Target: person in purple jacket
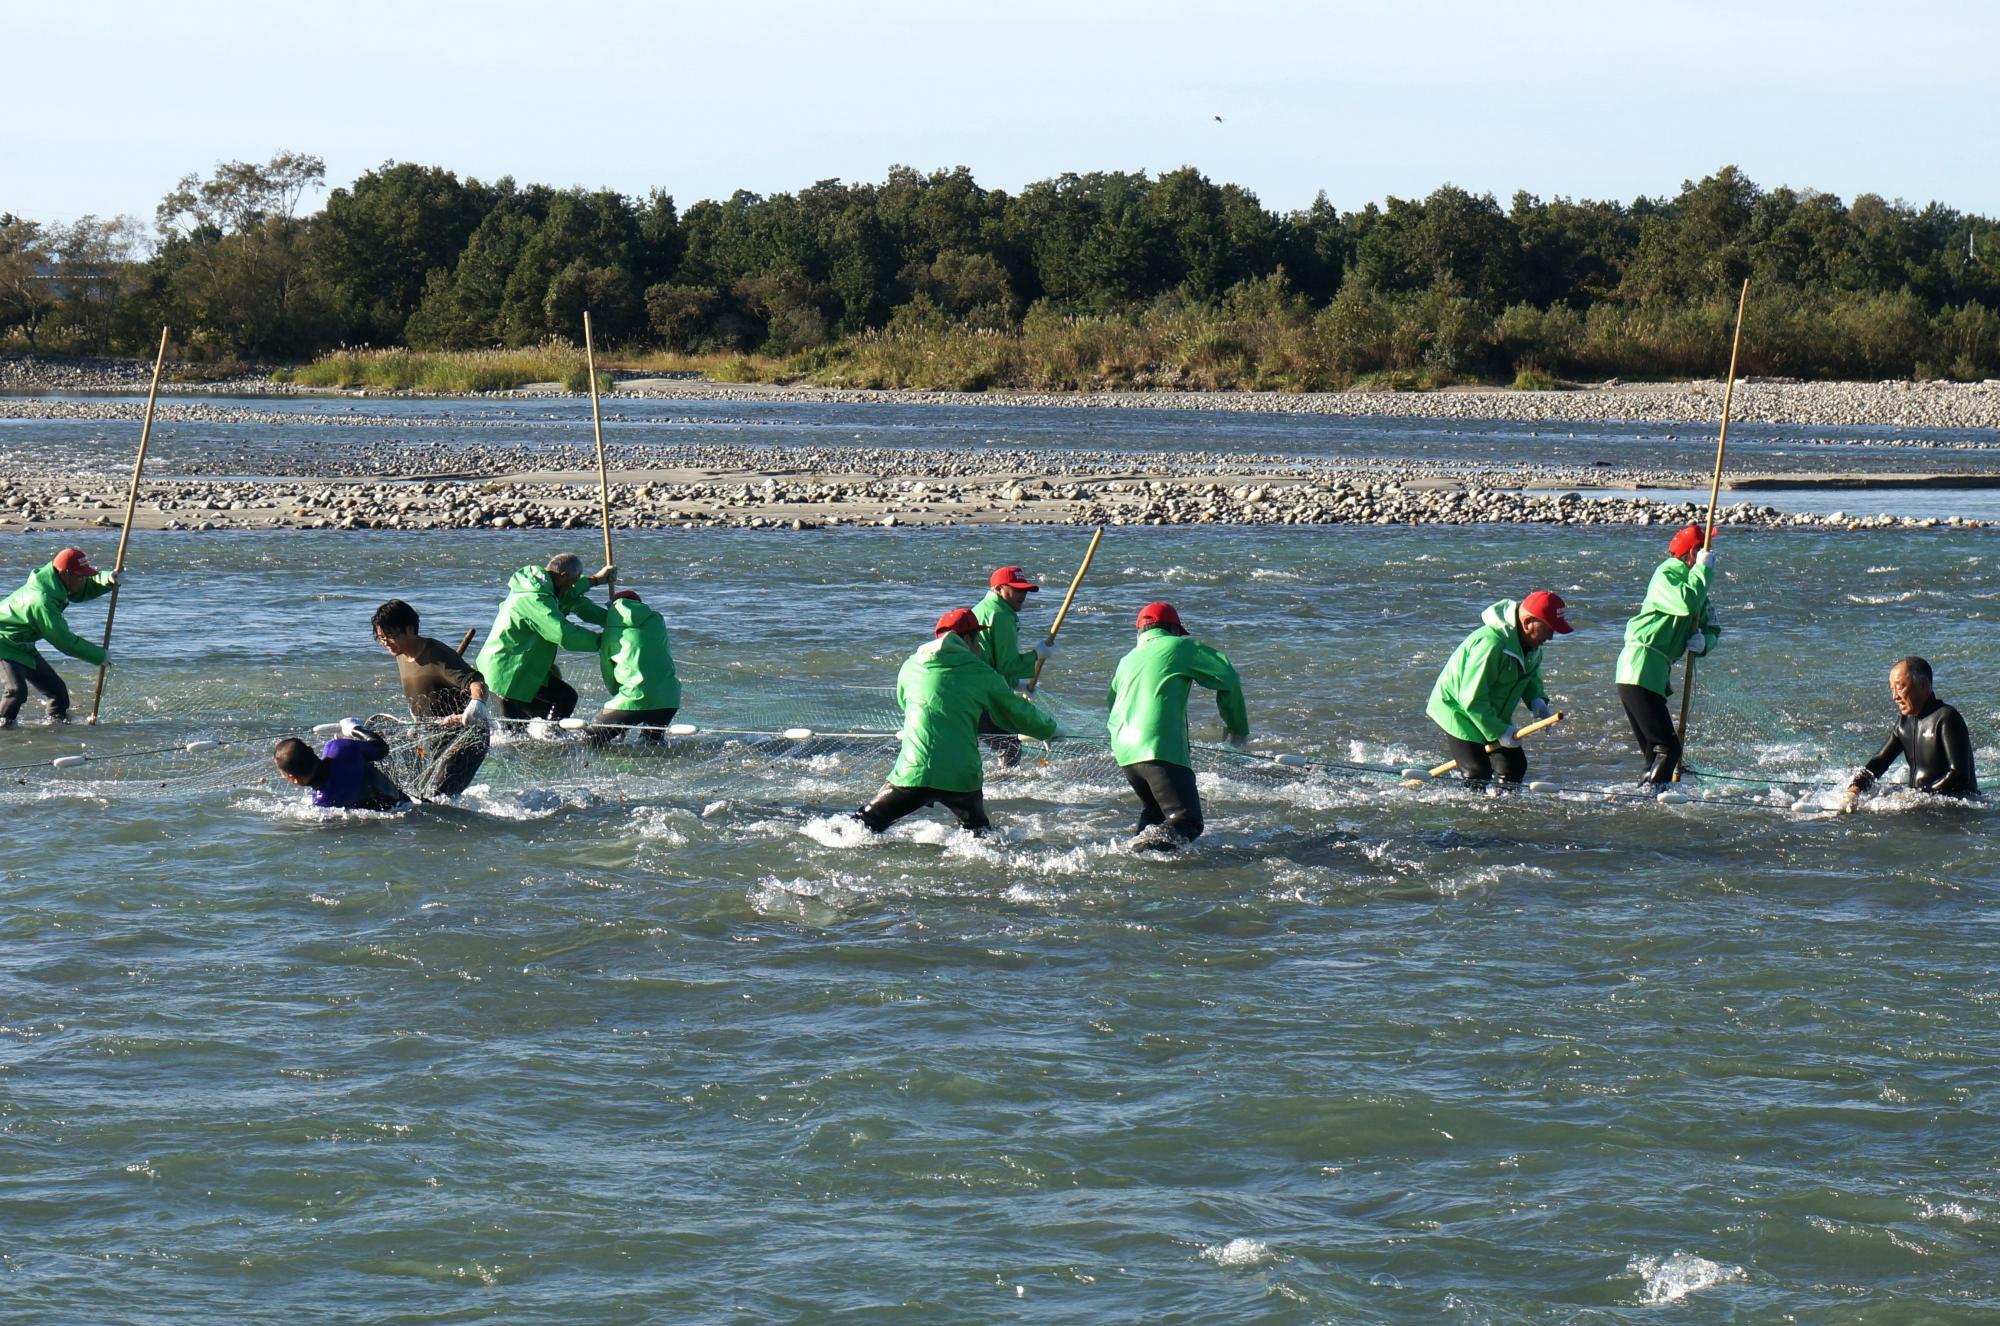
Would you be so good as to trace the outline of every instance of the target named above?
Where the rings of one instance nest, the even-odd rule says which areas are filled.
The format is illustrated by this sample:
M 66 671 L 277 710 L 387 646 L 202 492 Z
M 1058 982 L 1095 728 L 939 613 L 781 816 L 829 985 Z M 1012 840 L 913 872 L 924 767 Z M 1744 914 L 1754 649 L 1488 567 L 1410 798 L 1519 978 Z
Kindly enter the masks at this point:
M 294 737 L 280 741 L 274 749 L 274 759 L 281 773 L 295 785 L 307 789 L 314 807 L 386 811 L 408 803 L 410 799 L 377 765 L 390 752 L 387 743 L 352 717 L 340 721 L 338 735 L 316 754 L 307 742 Z

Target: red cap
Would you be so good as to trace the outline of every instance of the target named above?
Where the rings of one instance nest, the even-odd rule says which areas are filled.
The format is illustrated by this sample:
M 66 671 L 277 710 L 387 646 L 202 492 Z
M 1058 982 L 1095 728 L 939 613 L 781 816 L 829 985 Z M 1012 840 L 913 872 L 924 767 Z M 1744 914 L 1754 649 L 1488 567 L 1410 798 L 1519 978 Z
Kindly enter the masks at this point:
M 611 597 L 611 601 L 630 600 L 637 602 L 643 602 L 639 593 L 632 590 L 627 589 L 614 592 Z
M 1533 617 L 1551 626 L 1558 635 L 1572 633 L 1573 628 L 1564 615 L 1565 603 L 1562 598 L 1549 591 L 1537 591 L 1530 594 L 1520 602 L 1520 610 L 1523 615 Z
M 989 578 L 989 589 L 1011 588 L 1031 592 L 1038 592 L 1039 586 L 1026 578 L 1022 568 L 1015 566 L 1005 566 L 994 571 Z
M 67 547 L 58 552 L 51 561 L 57 571 L 66 574 L 96 575 L 97 571 L 88 561 L 83 551 L 75 547 Z
M 1706 540 L 1713 538 L 1713 531 L 1709 532 L 1705 539 L 1703 527 L 1698 523 L 1691 523 L 1680 530 L 1674 535 L 1669 545 L 1669 555 L 1683 559 L 1705 546 Z
M 970 609 L 960 607 L 949 611 L 939 618 L 934 631 L 934 635 L 942 635 L 949 632 L 965 635 L 971 635 L 988 628 L 978 620 Z
M 1141 609 L 1136 620 L 1136 629 L 1142 631 L 1154 627 L 1182 628 L 1182 623 L 1176 608 L 1169 602 L 1153 602 Z

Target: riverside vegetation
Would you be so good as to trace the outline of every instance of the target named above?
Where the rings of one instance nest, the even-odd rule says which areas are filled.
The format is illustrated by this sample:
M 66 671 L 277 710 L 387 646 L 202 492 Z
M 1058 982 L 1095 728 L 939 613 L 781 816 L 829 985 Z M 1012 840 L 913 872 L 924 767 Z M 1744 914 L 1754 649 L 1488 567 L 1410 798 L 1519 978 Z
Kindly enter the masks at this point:
M 317 213 L 300 207 L 325 181 L 318 158 L 287 153 L 186 178 L 158 207 L 151 235 L 130 219 L 51 225 L 0 214 L 0 333 L 18 350 L 139 354 L 165 322 L 179 331 L 183 352 L 206 362 L 310 361 L 292 377 L 303 384 L 478 392 L 546 380 L 581 386 L 581 357 L 571 344 L 589 308 L 609 366 L 754 381 L 935 390 L 1117 388 L 1339 390 L 1354 386 L 1426 387 L 1477 379 L 1545 389 L 1562 379 L 1712 375 L 1742 278 L 1753 282 L 1744 372 L 1805 378 L 1984 378 L 2000 375 L 2000 226 L 1952 208 L 1757 186 L 1731 166 L 1668 196 L 1623 203 L 1514 195 L 1509 205 L 1453 187 L 1343 213 L 1325 198 L 1287 214 L 1189 167 L 1162 175 L 1093 173 L 1037 182 L 1014 194 L 980 187 L 968 171 L 892 170 L 882 183 L 821 182 L 794 194 L 745 194 L 679 208 L 673 198 L 463 179 L 444 169 L 393 162 L 331 192 Z

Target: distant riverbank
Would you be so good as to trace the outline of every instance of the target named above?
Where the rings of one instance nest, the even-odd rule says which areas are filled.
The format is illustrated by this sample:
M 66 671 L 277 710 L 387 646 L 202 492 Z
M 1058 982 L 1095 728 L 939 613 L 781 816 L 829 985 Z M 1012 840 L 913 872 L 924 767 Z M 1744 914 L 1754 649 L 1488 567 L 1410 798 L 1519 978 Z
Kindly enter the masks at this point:
M 1705 500 L 1712 448 L 1707 431 L 1667 425 L 1564 427 L 1537 422 L 1442 428 L 1416 420 L 1337 421 L 1295 415 L 1029 409 L 1013 398 L 954 398 L 955 404 L 814 404 L 800 392 L 729 405 L 617 397 L 604 409 L 615 521 L 629 527 L 821 529 L 862 525 L 1674 525 L 1693 518 Z M 144 527 L 191 529 L 590 529 L 597 523 L 596 467 L 588 406 L 576 400 L 239 400 L 177 397 L 161 404 L 138 522 Z M 1855 494 L 1802 509 L 1795 495 L 1731 493 L 1722 520 L 1733 525 L 1794 528 L 1977 525 L 1993 518 L 1994 504 L 1969 492 L 2000 479 L 2000 436 L 1857 437 L 1852 430 L 1795 437 L 1748 425 L 1738 435 L 1731 481 L 1776 480 L 1780 488 L 1932 484 L 1918 506 Z M 142 402 L 128 397 L 0 399 L 0 529 L 28 532 L 115 527 Z
M 1103 409 L 1160 409 L 1451 420 L 1548 421 L 1552 423 L 1646 422 L 1712 426 L 1720 420 L 1724 386 L 1716 380 L 1661 384 L 1606 384 L 1572 390 L 1540 391 L 1457 387 L 1425 392 L 1362 390 L 1335 393 L 1142 391 L 1058 392 L 1029 391 L 939 392 L 717 382 L 689 376 L 603 375 L 606 399 L 793 400 L 804 403 L 989 405 Z M 1926 429 L 2000 429 L 2000 382 L 1799 382 L 1751 379 L 1737 383 L 1732 417 L 1742 422 L 1809 427 L 1861 426 Z M 116 360 L 40 360 L 17 356 L 0 359 L 0 391 L 20 396 L 145 392 L 151 366 Z M 168 378 L 177 394 L 473 397 L 481 399 L 575 395 L 554 382 L 489 393 L 395 393 L 378 390 L 312 389 L 255 376 L 188 382 L 189 366 L 177 365 Z M 64 408 L 58 403 L 0 398 L 0 416 L 35 417 L 22 411 Z

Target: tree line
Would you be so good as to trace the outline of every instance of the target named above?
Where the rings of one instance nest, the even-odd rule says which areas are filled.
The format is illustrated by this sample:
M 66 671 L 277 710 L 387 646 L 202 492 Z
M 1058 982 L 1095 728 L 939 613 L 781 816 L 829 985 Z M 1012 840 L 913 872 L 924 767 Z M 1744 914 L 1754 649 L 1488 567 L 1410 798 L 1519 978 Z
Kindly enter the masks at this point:
M 436 167 L 390 162 L 302 209 L 326 182 L 319 158 L 286 153 L 185 178 L 158 206 L 150 229 L 126 217 L 51 225 L 0 213 L 0 334 L 21 349 L 142 353 L 165 322 L 194 356 L 258 362 L 303 361 L 340 346 L 478 349 L 577 339 L 584 309 L 607 348 L 771 356 L 806 372 L 860 366 L 862 378 L 914 385 L 980 385 L 1009 376 L 1090 385 L 1092 372 L 1171 385 L 1341 386 L 1374 374 L 1436 380 L 1583 375 L 1681 376 L 1716 373 L 1738 283 L 1753 281 L 1748 371 L 1807 377 L 2000 377 L 2000 227 L 1950 208 L 1757 185 L 1731 166 L 1666 196 L 1623 202 L 1476 195 L 1452 186 L 1343 213 L 1322 194 L 1309 208 L 1280 214 L 1237 185 L 1213 183 L 1199 172 L 1066 174 L 1010 193 L 980 186 L 966 168 L 928 173 L 897 167 L 880 183 L 821 182 L 796 192 L 696 202 L 466 178 Z

